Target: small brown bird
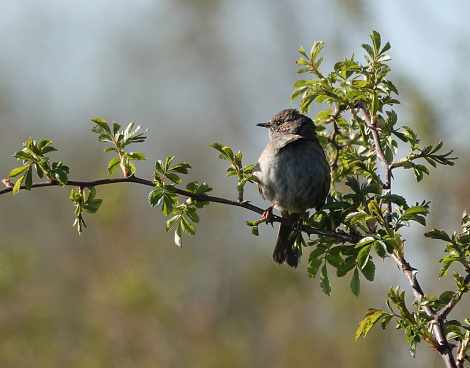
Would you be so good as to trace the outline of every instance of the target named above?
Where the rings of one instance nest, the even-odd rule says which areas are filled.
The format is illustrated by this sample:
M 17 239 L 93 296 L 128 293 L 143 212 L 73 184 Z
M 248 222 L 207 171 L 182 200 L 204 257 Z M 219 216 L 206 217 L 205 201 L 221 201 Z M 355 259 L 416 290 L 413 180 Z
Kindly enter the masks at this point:
M 330 168 L 316 134 L 314 122 L 308 117 L 299 113 L 296 109 L 285 109 L 274 116 L 266 123 L 260 123 L 256 125 L 268 128 L 270 141 L 260 156 L 253 172 L 254 176 L 258 179 L 258 185 L 261 196 L 274 204 L 266 210 L 264 217 L 267 221 L 274 205 L 280 209 L 282 217 L 296 221 L 300 221 L 304 212 L 310 208 L 320 209 L 324 204 L 330 188 Z M 285 262 L 292 267 L 297 267 L 300 259 L 300 253 L 294 246 L 295 238 L 288 239 L 292 231 L 292 227 L 281 224 L 272 258 L 275 263 L 280 264 Z

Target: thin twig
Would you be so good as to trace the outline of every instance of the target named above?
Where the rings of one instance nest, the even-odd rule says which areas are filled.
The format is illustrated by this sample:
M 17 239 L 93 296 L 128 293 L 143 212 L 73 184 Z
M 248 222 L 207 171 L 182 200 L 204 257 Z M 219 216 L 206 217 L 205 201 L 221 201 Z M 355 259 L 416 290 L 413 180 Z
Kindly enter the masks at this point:
M 434 336 L 438 345 L 434 347 L 438 351 L 445 363 L 446 368 L 456 368 L 456 363 L 446 336 L 443 324 L 443 319 L 436 313 L 432 307 L 428 306 L 422 306 L 425 313 L 433 319 L 432 326 Z M 400 257 L 393 252 L 388 255 L 392 258 L 406 276 L 415 298 L 417 303 L 426 297 L 416 277 L 418 270 L 410 266 L 403 257 Z
M 447 307 L 448 311 L 446 315 L 437 314 L 431 306 L 422 306 L 425 313 L 433 319 L 432 326 L 433 334 L 436 340 L 437 344 L 436 348 L 444 361 L 446 368 L 456 368 L 456 363 L 445 333 L 443 324 L 444 318 L 450 311 L 453 307 Z M 364 107 L 363 101 L 359 101 L 355 107 L 359 110 L 367 126 L 371 131 L 375 146 L 375 152 L 383 167 L 385 176 L 385 180 L 383 188 L 386 193 L 391 192 L 392 166 L 386 157 L 381 144 L 378 130 L 376 126 L 372 121 Z M 416 276 L 418 270 L 410 266 L 408 262 L 404 259 L 403 254 L 398 255 L 395 251 L 389 254 L 405 275 L 411 288 L 417 302 L 421 301 L 425 296 Z M 391 220 L 391 202 L 387 202 L 387 214 L 386 221 L 388 225 Z
M 175 187 L 175 193 L 200 201 L 206 201 L 240 207 L 262 215 L 265 210 L 259 207 L 253 205 L 247 201 L 240 202 L 236 200 L 231 200 L 219 197 L 198 194 L 183 190 Z M 135 183 L 152 187 L 156 187 L 153 181 L 133 176 L 128 177 L 112 178 L 93 181 L 79 181 L 69 180 L 66 185 L 83 188 L 89 188 L 101 185 L 120 183 Z M 312 234 L 333 237 L 345 241 L 356 243 L 363 237 L 353 233 L 349 234 L 341 231 L 328 231 L 322 230 L 309 226 L 302 226 L 302 230 L 308 234 Z M 272 215 L 269 221 L 278 222 L 293 227 L 296 222 L 276 215 Z M 31 188 L 37 188 L 55 186 L 62 186 L 56 180 L 51 182 L 37 182 L 32 184 Z M 9 186 L 0 190 L 0 195 L 13 191 L 13 186 Z M 25 185 L 21 185 L 20 189 L 26 189 Z

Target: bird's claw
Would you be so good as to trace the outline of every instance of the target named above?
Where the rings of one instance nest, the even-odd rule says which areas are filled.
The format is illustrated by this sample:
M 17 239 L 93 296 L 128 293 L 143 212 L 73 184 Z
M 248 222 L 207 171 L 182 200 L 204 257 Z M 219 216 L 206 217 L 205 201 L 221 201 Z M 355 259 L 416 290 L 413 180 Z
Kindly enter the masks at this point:
M 265 221 L 266 224 L 271 223 L 272 226 L 273 224 L 273 222 L 271 218 L 274 205 L 274 204 L 272 205 L 264 211 L 261 219 L 264 221 Z
M 295 221 L 293 227 L 294 231 L 296 232 L 300 232 L 303 224 L 303 220 L 301 216 L 300 218 Z

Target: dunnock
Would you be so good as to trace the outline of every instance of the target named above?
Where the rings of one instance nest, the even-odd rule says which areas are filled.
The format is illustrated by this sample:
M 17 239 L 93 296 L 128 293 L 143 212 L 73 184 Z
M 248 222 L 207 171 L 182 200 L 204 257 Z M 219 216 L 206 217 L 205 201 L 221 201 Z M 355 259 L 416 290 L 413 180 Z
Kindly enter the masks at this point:
M 310 208 L 320 209 L 324 204 L 330 188 L 330 168 L 316 134 L 314 122 L 308 117 L 299 113 L 296 109 L 285 109 L 274 116 L 266 123 L 260 123 L 256 125 L 268 128 L 270 141 L 260 156 L 253 172 L 258 181 L 259 190 L 262 197 L 272 202 L 272 206 L 268 208 L 263 217 L 268 220 L 274 206 L 280 208 L 282 217 L 301 222 L 304 211 Z M 275 263 L 280 264 L 285 262 L 292 267 L 297 267 L 300 259 L 300 254 L 298 249 L 294 247 L 295 237 L 289 239 L 293 227 L 281 224 L 272 258 Z

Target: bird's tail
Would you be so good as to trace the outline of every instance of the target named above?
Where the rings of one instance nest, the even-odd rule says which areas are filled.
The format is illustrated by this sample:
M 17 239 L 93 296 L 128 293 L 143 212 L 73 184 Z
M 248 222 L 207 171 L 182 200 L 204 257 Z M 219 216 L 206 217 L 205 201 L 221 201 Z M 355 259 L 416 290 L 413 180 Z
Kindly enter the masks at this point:
M 294 247 L 295 238 L 288 239 L 292 231 L 292 227 L 288 225 L 281 224 L 279 230 L 277 239 L 272 258 L 276 264 L 281 264 L 285 262 L 291 267 L 295 268 L 298 266 L 300 259 L 300 254 L 298 249 Z M 297 214 L 289 214 L 286 212 L 282 212 L 282 217 L 290 219 L 294 221 L 298 220 L 300 216 Z

